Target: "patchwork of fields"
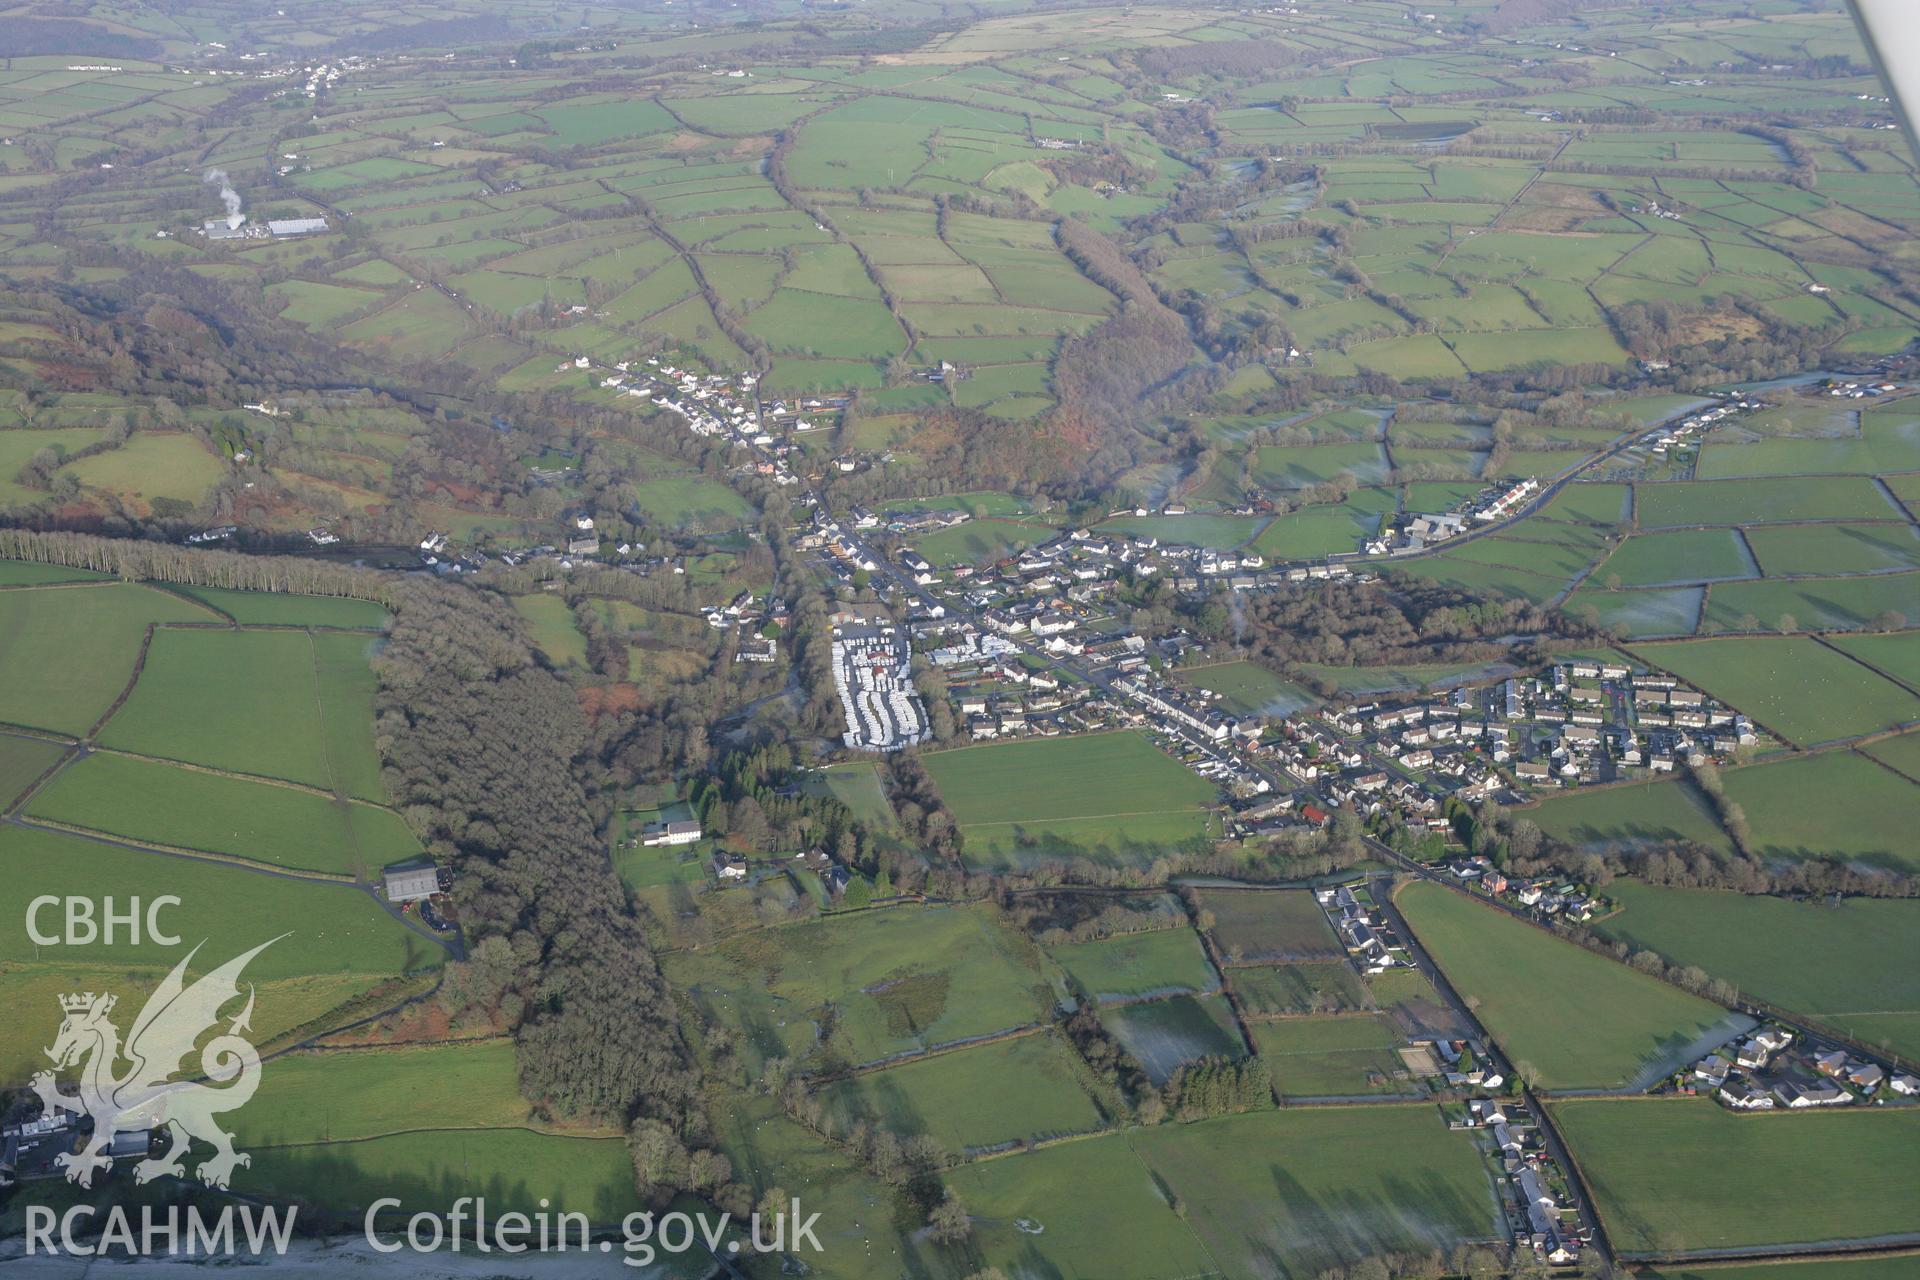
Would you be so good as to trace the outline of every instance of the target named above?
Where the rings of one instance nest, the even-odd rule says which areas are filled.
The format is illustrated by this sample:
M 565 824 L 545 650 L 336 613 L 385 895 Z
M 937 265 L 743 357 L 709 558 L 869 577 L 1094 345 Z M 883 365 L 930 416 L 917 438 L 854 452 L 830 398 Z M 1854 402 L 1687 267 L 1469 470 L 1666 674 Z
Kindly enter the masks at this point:
M 0 592 L 0 654 L 9 670 L 37 670 L 46 678 L 6 682 L 0 707 L 0 804 L 12 820 L 0 828 L 0 910 L 24 920 L 28 896 L 178 900 L 164 926 L 197 951 L 190 972 L 203 972 L 258 944 L 268 944 L 246 971 L 255 993 L 253 1036 L 263 1050 L 309 1040 L 431 990 L 451 943 L 391 908 L 372 890 L 383 866 L 421 854 L 420 841 L 387 803 L 372 732 L 374 676 L 368 664 L 385 613 L 361 601 L 197 589 L 181 593 L 146 585 L 85 579 L 74 585 L 20 586 Z M 17 1014 L 0 1058 L 0 1078 L 23 1081 L 60 1023 L 59 994 L 81 989 L 114 990 L 127 1006 L 154 989 L 177 954 L 149 937 L 38 946 L 16 928 L 0 953 L 0 996 Z M 268 1073 L 285 1106 L 249 1111 L 263 1143 L 303 1143 L 305 1168 L 340 1158 L 327 1144 L 425 1126 L 405 1120 L 411 1106 L 374 1116 L 332 1065 L 324 1071 Z M 509 1130 L 524 1121 L 510 1056 L 495 1050 L 485 1068 Z M 449 1049 L 418 1070 L 415 1093 L 463 1071 L 466 1051 Z M 343 1165 L 328 1174 L 344 1205 L 355 1192 Z M 360 1092 L 389 1074 L 371 1063 Z M 437 1162 L 426 1149 L 404 1159 Z
M 485 953 L 382 897 L 381 868 L 496 832 L 437 830 L 388 794 L 399 716 L 373 717 L 387 613 L 369 601 L 125 581 L 105 573 L 0 561 L 0 918 L 22 918 L 28 896 L 173 896 L 197 972 L 255 945 L 253 1035 L 273 1064 L 237 1125 L 257 1190 L 351 1221 L 371 1196 L 579 1211 L 604 1224 L 645 1205 L 635 1160 L 730 1206 L 781 1191 L 822 1212 L 821 1277 L 1302 1280 L 1514 1237 L 1499 1150 L 1399 1050 L 1490 1037 L 1562 1129 L 1614 1247 L 1633 1259 L 1920 1234 L 1919 1107 L 1739 1117 L 1703 1099 L 1570 1097 L 1641 1090 L 1750 1028 L 1745 1016 L 1424 879 L 1394 900 L 1445 983 L 1406 963 L 1366 976 L 1308 888 L 1334 864 L 1367 905 L 1399 865 L 1336 826 L 1229 844 L 1239 800 L 1136 728 L 933 748 L 884 766 L 822 752 L 807 652 L 825 610 L 914 601 L 887 569 L 809 552 L 846 520 L 962 618 L 1015 602 L 1074 615 L 1077 635 L 1182 636 L 1206 656 L 1149 663 L 1249 721 L 1529 675 L 1578 646 L 1671 673 L 1759 728 L 1708 772 L 1528 797 L 1476 738 L 1442 748 L 1496 774 L 1470 807 L 1409 764 L 1407 830 L 1380 814 L 1372 836 L 1512 864 L 1670 844 L 1718 875 L 1920 871 L 1920 398 L 1912 390 L 1920 175 L 1844 7 L 1801 0 L 1614 7 L 1445 0 L 1428 13 L 1370 2 L 1257 9 L 956 3 L 418 7 L 173 3 L 10 13 L 0 95 L 0 523 L 406 568 L 489 591 L 579 703 L 561 702 L 597 829 L 578 849 L 660 955 L 659 1060 L 611 1064 L 638 1079 L 685 1070 L 688 1160 L 641 1126 L 567 1127 L 509 1030 L 579 1031 L 579 992 L 555 981 L 464 1023 L 455 1006 L 582 938 L 547 933 L 558 895 L 516 865 L 461 892 L 524 897 L 522 919 Z M 1920 1055 L 1913 900 L 1658 888 L 1615 865 L 1578 874 L 1611 901 L 1592 928 L 1894 1054 Z M 0 1085 L 30 1076 L 72 990 L 152 991 L 175 953 L 159 944 L 47 946 L 0 943 Z M 1246 626 L 1245 573 L 1325 609 L 1328 625 Z M 991 565 L 1083 528 L 1116 569 Z M 1912 1259 L 1769 1266 L 1783 1280 L 1889 1280 Z M 729 811 L 685 848 L 643 845 L 650 823 L 713 815 L 719 779 Z M 1447 511 L 1467 533 L 1388 558 L 1415 517 Z M 1540 482 L 1513 520 L 1476 523 L 1490 485 Z M 788 738 L 799 768 L 733 787 Z M 765 669 L 732 666 L 751 634 L 779 639 Z M 1667 1280 L 1773 1276 L 1662 1264 Z M 989 698 L 1011 702 L 1022 673 L 985 672 Z M 1357 609 L 1387 597 L 1413 605 L 1380 625 Z M 1305 574 L 1350 558 L 1381 581 Z M 225 187 L 248 233 L 218 232 Z M 753 1280 L 800 1268 L 752 1258 Z M 1545 731 L 1511 745 L 1537 764 Z

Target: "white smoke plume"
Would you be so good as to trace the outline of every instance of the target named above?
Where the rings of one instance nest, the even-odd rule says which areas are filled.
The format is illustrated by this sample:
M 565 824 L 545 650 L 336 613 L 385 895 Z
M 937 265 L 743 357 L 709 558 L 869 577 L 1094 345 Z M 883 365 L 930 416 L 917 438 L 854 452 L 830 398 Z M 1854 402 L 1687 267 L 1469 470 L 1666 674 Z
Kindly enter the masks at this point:
M 208 184 L 218 183 L 220 187 L 220 197 L 227 211 L 227 224 L 230 229 L 238 229 L 245 220 L 242 211 L 242 199 L 232 186 L 224 169 L 214 168 L 205 173 L 204 181 Z

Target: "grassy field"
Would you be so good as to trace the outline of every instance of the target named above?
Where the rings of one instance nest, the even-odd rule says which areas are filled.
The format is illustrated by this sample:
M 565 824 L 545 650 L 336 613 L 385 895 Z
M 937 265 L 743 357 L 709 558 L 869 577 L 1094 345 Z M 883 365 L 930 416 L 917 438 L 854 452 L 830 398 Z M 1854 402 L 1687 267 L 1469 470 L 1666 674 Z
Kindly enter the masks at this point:
M 205 604 L 245 626 L 293 626 L 381 630 L 389 619 L 384 607 L 370 601 L 339 597 L 241 591 L 210 587 L 173 586 L 168 589 Z
M 1225 1274 L 1306 1280 L 1384 1249 L 1429 1250 L 1493 1236 L 1496 1205 L 1481 1159 L 1466 1135 L 1448 1130 L 1430 1105 L 1380 1106 L 1364 1108 L 1299 1109 L 1256 1113 L 1144 1130 L 1134 1139 L 1138 1154 L 1176 1196 L 1188 1221 Z
M 1650 1280 L 1910 1280 L 1920 1255 L 1907 1254 L 1850 1259 L 1834 1259 L 1782 1264 L 1771 1263 L 1744 1265 L 1665 1265 L 1647 1274 Z
M 991 518 L 982 520 L 973 520 L 925 535 L 914 542 L 915 549 L 938 569 L 964 564 L 978 564 L 994 561 L 1051 538 L 1059 531 L 1054 526 L 1031 520 Z
M 15 827 L 0 829 L 0 907 L 11 919 L 23 920 L 28 896 L 140 897 L 179 896 L 182 904 L 163 913 L 163 923 L 189 947 L 205 942 L 193 971 L 204 972 L 257 944 L 278 938 L 248 966 L 247 978 L 260 984 L 254 1023 L 260 1043 L 326 1014 L 329 1010 L 400 974 L 437 965 L 442 949 L 393 920 L 371 896 L 352 886 L 281 879 L 229 866 L 107 846 L 78 837 Z M 15 1030 L 0 1057 L 0 1078 L 22 1078 L 39 1045 L 48 1044 L 59 1021 L 58 993 L 89 988 L 114 990 L 129 1004 L 151 989 L 183 952 L 147 941 L 52 948 L 34 947 L 24 929 L 14 929 L 0 941 L 0 1001 L 15 1012 Z
M 1601 584 L 1610 585 L 1616 577 L 1621 586 L 1636 587 L 1723 580 L 1754 576 L 1758 574 L 1735 529 L 1702 529 L 1638 535 L 1627 539 L 1610 557 L 1594 569 L 1593 577 Z
M 1743 525 L 1818 520 L 1892 519 L 1900 515 L 1870 478 L 1856 477 L 1774 478 L 1646 484 L 1635 486 L 1635 509 L 1641 529 L 1702 525 Z
M 535 645 L 556 666 L 586 667 L 586 641 L 576 625 L 571 608 L 565 599 L 556 594 L 543 593 L 513 597 L 513 605 L 526 621 L 530 637 Z
M 1352 965 L 1343 959 L 1334 962 L 1232 968 L 1228 975 L 1235 995 L 1249 1017 L 1266 1017 L 1324 1011 L 1348 1011 L 1366 1008 L 1368 1001 L 1366 989 Z
M 240 772 L 281 777 L 324 789 L 339 786 L 374 799 L 382 798 L 370 726 L 372 679 L 363 658 L 370 641 L 350 634 L 311 636 L 295 632 L 248 632 L 164 629 L 155 632 L 139 682 L 100 737 L 104 746 Z
M 1372 1093 L 1416 1093 L 1418 1085 L 1404 1078 L 1407 1072 L 1394 1049 L 1405 1040 L 1391 1019 L 1377 1013 L 1360 1016 L 1291 1018 L 1253 1023 L 1248 1028 L 1256 1049 L 1269 1066 L 1276 1090 L 1283 1098 L 1340 1097 Z
M 62 470 L 87 488 L 94 489 L 136 509 L 150 509 L 155 499 L 174 499 L 198 507 L 206 497 L 209 489 L 227 473 L 226 464 L 207 450 L 201 441 L 183 432 L 140 431 L 120 447 L 75 461 Z
M 1345 953 L 1313 894 L 1304 890 L 1250 891 L 1230 890 L 1200 891 L 1201 908 L 1214 914 L 1213 937 L 1229 963 L 1268 964 L 1287 962 L 1319 962 L 1343 960 Z
M 519 1091 L 515 1049 L 508 1039 L 451 1044 L 298 1052 L 277 1058 L 247 1108 L 235 1117 L 241 1140 L 250 1146 L 283 1146 L 348 1141 L 416 1130 L 538 1127 Z
M 378 683 L 369 663 L 382 641 L 348 633 L 315 633 L 312 638 L 315 683 L 324 718 L 322 726 L 329 771 L 336 791 L 357 799 L 385 804 L 388 798 L 373 730 L 373 704 Z
M 1623 518 L 1629 498 L 1629 487 L 1621 484 L 1580 482 L 1568 485 L 1541 511 L 1542 519 L 1610 525 L 1617 525 Z
M 1838 577 L 1749 580 L 1712 585 L 1701 628 L 1706 631 L 1781 632 L 1859 629 L 1883 625 L 1888 613 L 1920 619 L 1920 572 L 1897 572 Z
M 898 821 L 881 783 L 877 765 L 867 761 L 854 761 L 830 766 L 809 775 L 806 783 L 809 794 L 827 794 L 847 805 L 859 820 L 882 832 L 893 831 Z
M 292 788 L 198 771 L 160 762 L 97 752 L 61 771 L 28 805 L 29 816 L 142 842 L 225 855 L 292 869 L 371 877 L 385 865 L 419 855 L 420 843 L 394 812 L 362 803 L 332 799 Z
M 900 1276 L 910 1264 L 904 1223 L 895 1226 L 895 1191 L 843 1152 L 820 1142 L 811 1132 L 785 1116 L 776 1100 L 742 1090 L 719 1093 L 712 1105 L 716 1138 L 739 1178 L 761 1191 L 774 1186 L 805 1190 L 808 1212 L 822 1212 L 816 1232 L 823 1245 L 823 1254 L 808 1257 L 835 1259 L 837 1273 L 869 1280 Z
M 25 586 L 85 582 L 103 582 L 111 580 L 107 575 L 88 570 L 47 563 L 0 560 L 0 586 Z
M 1055 1032 L 1043 1032 L 937 1055 L 836 1082 L 820 1090 L 836 1132 L 847 1132 L 858 1119 L 876 1123 L 901 1136 L 927 1134 L 952 1153 L 1099 1129 L 1104 1117 L 1081 1084 L 1087 1070 Z
M 155 633 L 135 690 L 99 736 L 103 745 L 147 755 L 298 782 L 326 790 L 333 788 L 323 721 L 325 713 L 315 687 L 312 638 L 302 633 L 163 629 Z
M 777 1056 L 838 1058 L 850 1065 L 1039 1021 L 1051 1002 L 1031 945 L 1002 928 L 991 908 L 907 908 L 873 911 L 735 936 L 697 956 L 676 953 L 666 959 L 669 976 L 708 1018 L 734 1028 L 751 1059 Z M 816 1053 L 817 1023 L 828 1021 L 832 1032 Z
M 1553 1115 L 1588 1182 L 1616 1249 L 1631 1254 L 1850 1240 L 1920 1232 L 1920 1109 L 1849 1110 L 1810 1114 L 1737 1115 L 1706 1099 L 1572 1100 L 1552 1104 Z
M 1920 530 L 1909 524 L 1837 524 L 1760 527 L 1746 535 L 1760 564 L 1769 576 L 1804 575 L 1839 575 L 1913 569 L 1920 566 Z
M 1910 686 L 1920 687 L 1920 631 L 1905 631 L 1891 634 L 1836 637 L 1829 642 L 1835 647 L 1893 678 Z
M 1233 714 L 1243 717 L 1267 716 L 1283 718 L 1312 705 L 1316 701 L 1309 692 L 1252 662 L 1240 661 L 1182 670 L 1181 678 L 1185 683 L 1220 694 L 1220 705 Z
M 1616 1088 L 1664 1071 L 1701 1038 L 1726 1028 L 1730 1018 L 1722 1008 L 1551 935 L 1438 885 L 1418 881 L 1405 887 L 1395 899 L 1422 943 L 1463 999 L 1468 1000 L 1519 1070 L 1532 1069 L 1547 1089 Z
M 1217 1265 L 1190 1225 L 1173 1211 L 1129 1134 L 1111 1136 L 1045 1148 L 1015 1157 L 976 1163 L 951 1171 L 947 1180 L 975 1217 L 972 1248 L 984 1264 L 1014 1269 L 1043 1255 L 1049 1275 L 1065 1280 L 1159 1280 L 1217 1274 Z
M 1233 1024 L 1232 1013 L 1225 1000 L 1218 996 L 1178 996 L 1160 1001 L 1112 1006 L 1102 1012 L 1101 1020 L 1111 1034 L 1134 1056 L 1156 1084 L 1165 1082 L 1179 1066 L 1209 1056 L 1241 1058 L 1247 1050 Z
M 1729 849 L 1731 844 L 1706 798 L 1684 779 L 1665 779 L 1617 787 L 1583 788 L 1547 796 L 1528 816 L 1547 834 L 1584 848 L 1618 847 L 1686 839 L 1713 848 Z
M 723 529 L 733 527 L 752 511 L 733 489 L 718 481 L 699 475 L 661 477 L 644 481 L 635 486 L 635 499 L 640 509 L 652 519 L 671 528 Z
M 968 862 L 981 867 L 1014 865 L 1029 857 L 1081 853 L 1117 860 L 1149 860 L 1160 850 L 1203 833 L 1209 825 L 1204 807 L 1213 797 L 1215 788 L 1133 732 L 1121 732 L 1024 741 L 935 752 L 924 757 L 927 768 L 964 833 Z
M 65 750 L 61 745 L 41 739 L 10 734 L 0 734 L 0 811 L 5 810 L 44 772 L 60 759 Z
M 345 1213 L 362 1209 L 376 1199 L 395 1196 L 404 1202 L 399 1218 L 428 1206 L 443 1209 L 462 1196 L 485 1196 L 490 1212 L 538 1212 L 547 1200 L 549 1213 L 582 1212 L 595 1224 L 613 1224 L 642 1206 L 633 1188 L 632 1167 L 624 1139 L 564 1136 L 518 1129 L 493 1128 L 428 1131 L 314 1145 L 256 1148 L 245 1181 L 250 1194 L 288 1194 L 326 1210 Z
M 1920 1056 L 1920 905 L 1911 901 L 1856 898 L 1814 902 L 1704 890 L 1673 889 L 1620 879 L 1606 890 L 1625 909 L 1597 926 L 1604 935 L 1655 950 L 1673 963 L 1696 964 L 1753 996 L 1818 1019 L 1873 1044 L 1881 1044 L 1910 1058 Z
M 1802 746 L 1885 729 L 1920 718 L 1920 697 L 1880 678 L 1857 663 L 1808 637 L 1732 637 L 1717 639 L 1634 645 L 1634 656 L 1666 670 L 1749 716 L 1762 726 Z
M 160 591 L 137 585 L 113 583 L 97 586 L 0 591 L 0 659 L 9 670 L 34 671 L 35 679 L 0 681 L 0 721 L 77 735 L 85 733 L 109 708 L 131 678 L 148 625 L 158 622 L 216 622 L 217 617 L 202 607 Z
M 1220 984 L 1192 930 L 1181 927 L 1055 947 L 1050 953 L 1073 981 L 1100 1001 L 1185 993 L 1210 992 Z
M 1723 772 L 1727 796 L 1744 809 L 1758 850 L 1764 858 L 1788 860 L 1823 855 L 1911 872 L 1920 870 L 1920 860 L 1906 816 L 1920 804 L 1920 787 L 1861 755 L 1847 751 L 1827 752 Z M 1810 806 L 1808 797 L 1819 797 L 1819 803 Z
M 1335 689 L 1340 693 L 1351 696 L 1363 696 L 1377 693 L 1415 691 L 1428 687 L 1441 688 L 1478 679 L 1488 672 L 1489 664 L 1408 664 L 1384 667 L 1358 667 L 1302 664 L 1299 670 L 1301 677 Z
M 1596 627 L 1619 628 L 1626 639 L 1691 635 L 1698 626 L 1706 589 L 1698 586 L 1672 588 L 1610 591 L 1590 580 L 1581 584 L 1564 603 L 1564 611 L 1577 618 L 1588 618 L 1587 609 L 1593 610 L 1590 620 Z

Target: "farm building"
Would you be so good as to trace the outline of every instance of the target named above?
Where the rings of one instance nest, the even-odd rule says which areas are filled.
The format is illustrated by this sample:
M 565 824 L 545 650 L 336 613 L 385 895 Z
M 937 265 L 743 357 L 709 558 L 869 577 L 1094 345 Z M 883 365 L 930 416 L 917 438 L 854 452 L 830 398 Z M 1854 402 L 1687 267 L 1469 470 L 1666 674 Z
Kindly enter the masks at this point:
M 391 903 L 411 902 L 429 898 L 439 891 L 437 868 L 430 864 L 409 863 L 401 866 L 387 868 L 384 874 L 384 885 L 387 899 Z
M 702 827 L 698 821 L 668 821 L 670 822 L 648 824 L 643 833 L 641 842 L 643 846 L 652 847 L 680 845 L 694 843 L 702 838 Z

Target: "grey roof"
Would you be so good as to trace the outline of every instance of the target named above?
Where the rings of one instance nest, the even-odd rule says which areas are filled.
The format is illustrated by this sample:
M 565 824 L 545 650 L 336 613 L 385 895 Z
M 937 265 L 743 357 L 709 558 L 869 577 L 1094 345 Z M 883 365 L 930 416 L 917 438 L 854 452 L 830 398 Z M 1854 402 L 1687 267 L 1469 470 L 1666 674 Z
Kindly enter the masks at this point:
M 438 874 L 436 868 L 430 865 L 422 867 L 389 868 L 383 875 L 388 901 L 410 901 L 429 897 L 438 892 Z

